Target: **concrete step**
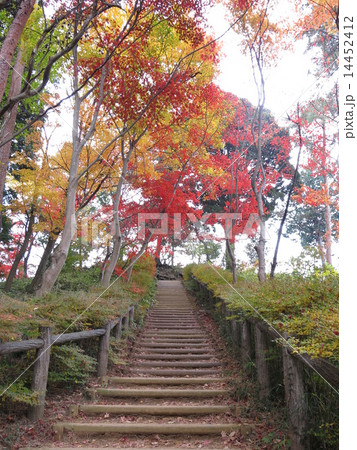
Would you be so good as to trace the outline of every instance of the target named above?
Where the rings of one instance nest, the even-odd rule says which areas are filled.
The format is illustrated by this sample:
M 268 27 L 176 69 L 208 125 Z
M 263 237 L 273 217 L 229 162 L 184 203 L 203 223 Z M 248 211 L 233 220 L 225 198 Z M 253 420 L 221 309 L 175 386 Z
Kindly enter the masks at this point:
M 186 345 L 186 344 L 211 346 L 211 341 L 204 337 L 185 337 L 163 336 L 159 336 L 155 337 L 151 335 L 150 337 L 142 338 L 139 342 L 147 343 L 152 344 L 175 344 Z M 168 342 L 172 340 L 174 342 Z
M 94 435 L 101 434 L 121 434 L 142 435 L 142 434 L 151 435 L 219 435 L 223 432 L 227 432 L 238 431 L 243 434 L 247 434 L 252 429 L 251 425 L 231 423 L 205 424 L 164 424 L 152 423 L 148 424 L 136 423 L 123 424 L 109 423 L 84 423 L 62 422 L 54 425 L 54 430 L 57 440 L 62 439 L 64 432 L 69 431 L 78 434 Z
M 147 316 L 145 322 L 145 324 L 152 323 L 159 323 L 178 324 L 198 324 L 197 318 L 193 315 L 191 316 L 179 317 L 165 316 L 159 317 L 157 315 L 153 316 Z
M 64 447 L 60 446 L 62 447 L 25 447 L 18 449 L 21 450 L 32 450 L 35 448 L 38 450 L 74 450 L 75 447 Z M 118 450 L 118 448 L 120 448 L 120 450 L 133 450 L 133 447 L 128 448 L 128 447 L 111 447 L 108 446 L 104 447 L 84 447 L 88 450 Z M 155 450 L 177 450 L 178 447 L 158 447 L 140 447 L 140 450 L 151 450 L 155 448 Z M 210 447 L 209 450 L 222 450 L 222 448 L 214 448 Z M 196 447 L 189 447 L 192 448 L 196 448 Z M 201 448 L 202 447 L 198 447 L 197 448 Z M 76 447 L 79 448 L 81 447 Z
M 142 343 L 141 348 L 149 352 L 159 351 L 163 350 L 165 353 L 169 353 L 174 352 L 177 350 L 184 353 L 202 353 L 206 352 L 208 353 L 212 351 L 206 344 L 182 343 Z
M 159 355 L 157 354 L 147 353 L 145 354 L 136 354 L 135 357 L 140 360 L 173 360 L 177 361 L 182 360 L 209 360 L 215 358 L 215 355 L 206 353 L 207 354 L 193 355 L 188 354 L 186 355 L 178 354 L 174 355 L 168 354 L 163 354 Z
M 147 336 L 143 335 L 139 342 L 166 342 L 172 340 L 176 342 L 188 342 L 186 341 L 193 342 L 198 342 L 196 343 L 203 342 L 209 342 L 209 340 L 205 337 L 197 337 L 193 338 L 187 337 L 183 337 L 175 338 L 177 337 L 156 336 Z
M 218 369 L 209 368 L 205 369 L 204 368 L 196 369 L 158 369 L 136 368 L 131 368 L 130 372 L 135 374 L 150 375 L 154 375 L 167 377 L 174 376 L 172 377 L 181 376 L 183 377 L 188 376 L 200 376 L 213 375 L 217 376 L 222 372 Z
M 175 330 L 167 331 L 151 331 L 151 330 L 146 333 L 145 334 L 146 337 L 172 337 L 177 339 L 190 337 L 191 338 L 201 338 L 203 339 L 207 338 L 207 334 L 202 332 L 196 332 L 188 330 L 186 331 L 182 331 L 182 330 L 175 332 Z
M 71 405 L 70 410 L 70 414 L 73 416 L 78 416 L 80 412 L 89 415 L 105 414 L 116 415 L 139 415 L 170 416 L 182 416 L 219 414 L 234 413 L 236 408 L 234 406 L 220 405 L 207 405 L 209 406 L 195 405 L 184 406 L 176 405 L 165 406 L 159 405 L 115 405 L 85 404 L 83 405 Z
M 173 347 L 169 347 L 166 345 L 163 347 L 152 347 L 149 345 L 144 344 L 139 347 L 145 347 L 146 351 L 147 351 L 153 354 L 163 354 L 163 348 L 167 348 L 167 349 L 164 354 L 169 354 L 173 355 L 178 354 L 188 355 L 193 354 L 207 354 L 212 351 L 212 349 L 208 347 L 183 348 L 182 348 L 181 344 L 178 348 Z
M 174 316 L 174 318 L 180 320 L 197 320 L 196 316 L 190 309 L 190 312 L 177 311 L 174 313 L 171 311 L 156 310 L 152 310 L 152 311 L 147 317 L 147 321 L 151 318 L 160 319 L 165 319 L 172 320 Z
M 179 325 L 179 326 L 175 325 L 169 326 L 171 325 L 151 325 L 147 328 L 147 332 L 149 332 L 153 330 L 168 331 L 174 333 L 178 332 L 181 333 L 181 332 L 185 333 L 186 331 L 199 332 L 203 332 L 202 328 L 198 326 L 183 326 Z
M 186 368 L 204 368 L 217 367 L 221 364 L 217 361 L 163 361 L 159 360 L 149 361 L 144 361 L 140 362 L 135 360 L 132 367 L 136 368 L 141 367 L 159 367 Z
M 183 377 L 177 378 L 171 378 L 157 377 L 153 378 L 147 377 L 102 377 L 102 382 L 111 384 L 126 384 L 149 385 L 189 385 L 191 384 L 196 385 L 200 384 L 204 385 L 206 384 L 226 382 L 227 380 L 219 377 L 213 378 L 206 377 L 196 378 Z
M 148 388 L 128 389 L 106 388 L 98 388 L 94 389 L 88 389 L 88 393 L 92 395 L 96 395 L 104 397 L 129 398 L 208 398 L 226 396 L 231 391 L 224 389 L 175 389 L 171 388 L 163 389 L 152 389 Z

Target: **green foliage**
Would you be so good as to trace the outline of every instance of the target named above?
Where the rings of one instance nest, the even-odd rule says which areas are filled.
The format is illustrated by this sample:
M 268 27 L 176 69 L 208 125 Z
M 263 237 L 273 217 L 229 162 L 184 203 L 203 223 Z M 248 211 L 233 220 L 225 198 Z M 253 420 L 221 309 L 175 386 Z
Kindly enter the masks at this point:
M 110 338 L 110 343 L 108 359 L 109 357 L 109 364 L 115 365 L 117 366 L 121 365 L 125 365 L 125 360 L 122 356 L 121 352 L 123 348 L 123 345 L 121 340 L 114 338 Z
M 30 352 L 6 355 L 1 357 L 0 372 L 0 393 L 4 395 L 0 395 L 0 408 L 5 410 L 18 409 L 21 404 L 30 405 L 35 405 L 37 401 L 37 396 L 31 389 L 31 370 L 26 371 L 35 357 L 35 351 L 28 351 Z
M 83 385 L 88 381 L 90 374 L 94 372 L 96 367 L 97 362 L 93 357 L 86 355 L 82 349 L 78 345 L 72 344 L 71 345 L 53 346 L 51 350 L 51 354 L 48 381 L 49 387 L 72 387 L 78 385 Z
M 315 373 L 305 368 L 304 378 L 305 380 L 306 398 L 308 407 L 310 444 L 312 448 L 334 449 L 338 448 L 339 436 L 339 399 L 325 382 Z
M 301 277 L 306 277 L 312 275 L 320 264 L 320 255 L 318 251 L 315 247 L 311 247 L 307 246 L 308 247 L 304 247 L 302 251 L 298 257 L 293 257 L 290 259 L 290 263 L 292 270 L 293 275 Z
M 103 289 L 95 285 L 84 291 L 60 291 L 54 292 L 43 298 L 26 298 L 26 300 L 18 300 L 5 295 L 0 296 L 0 341 L 19 340 L 25 338 L 34 338 L 38 336 L 38 326 L 43 325 L 52 326 L 54 334 L 66 331 L 70 332 L 98 328 L 111 319 L 116 318 L 127 311 L 129 305 L 135 304 L 135 320 L 138 327 L 142 323 L 145 315 L 155 296 L 156 284 L 154 277 L 155 265 L 153 258 L 146 257 L 134 267 L 131 282 L 119 278 L 105 293 L 104 298 L 98 298 Z M 85 384 L 96 367 L 96 359 L 89 342 L 85 340 L 82 348 L 75 344 L 52 347 L 49 370 L 48 389 L 55 387 L 72 387 Z M 2 356 L 0 368 L 0 392 L 6 391 L 0 398 L 0 404 L 3 410 L 17 409 L 22 405 L 35 405 L 38 397 L 31 390 L 32 370 L 28 370 L 35 357 L 35 350 Z M 72 272 L 71 286 L 75 287 L 78 274 L 88 279 L 78 286 L 90 285 L 89 280 L 97 281 L 100 272 L 95 269 L 85 269 Z M 121 364 L 122 341 L 111 339 L 110 361 Z
M 199 263 L 203 261 L 203 257 L 206 263 L 209 261 L 214 262 L 220 255 L 221 244 L 218 242 L 211 241 L 189 241 L 185 244 L 184 249 L 185 249 L 185 253 L 193 257 L 193 258 L 197 258 Z
M 306 270 L 306 266 L 299 274 L 280 274 L 262 284 L 249 274 L 242 273 L 238 278 L 237 285 L 231 288 L 232 274 L 219 268 L 214 269 L 208 265 L 191 265 L 185 268 L 184 276 L 186 281 L 191 274 L 210 289 L 216 296 L 226 300 L 233 314 L 237 312 L 242 312 L 241 317 L 245 315 L 256 315 L 270 323 L 279 331 L 289 334 L 291 343 L 298 352 L 307 354 L 314 358 L 319 357 L 329 359 L 333 364 L 338 364 L 338 285 L 338 273 L 331 267 L 327 266 L 323 269 Z M 307 273 L 310 275 L 304 277 L 300 273 Z
M 243 319 L 248 315 L 263 318 L 280 332 L 285 332 L 296 351 L 308 354 L 312 357 L 326 358 L 333 364 L 338 365 L 338 273 L 330 266 L 318 268 L 309 260 L 307 264 L 302 263 L 294 274 L 278 274 L 275 279 L 261 283 L 250 273 L 241 273 L 235 286 L 230 286 L 224 279 L 231 283 L 231 273 L 209 266 L 192 264 L 185 268 L 184 275 L 186 282 L 192 289 L 203 306 L 208 305 L 208 298 L 212 295 L 224 299 L 232 313 L 229 318 Z M 332 450 L 338 448 L 338 397 L 331 387 L 317 374 L 304 366 L 304 384 L 308 409 L 309 425 L 308 431 L 311 448 L 328 449 Z M 268 409 L 271 401 L 275 404 L 284 398 L 283 364 L 279 345 L 269 345 L 269 350 L 266 355 L 270 379 L 270 396 L 261 406 Z M 272 448 L 290 448 L 290 444 L 284 437 L 270 433 L 262 437 L 262 446 Z M 253 386 L 249 392 L 242 390 L 238 384 L 234 390 L 236 397 L 244 401 L 253 391 Z M 250 379 L 255 377 L 254 360 L 249 363 L 249 369 L 254 369 L 249 374 Z M 219 307 L 212 310 L 213 317 L 222 318 Z M 195 279 L 210 290 L 199 288 Z M 219 306 L 223 302 L 218 300 L 215 304 Z
M 0 294 L 0 341 L 9 341 L 18 339 L 22 337 L 22 332 L 24 325 L 38 329 L 39 325 L 41 325 L 41 321 L 33 316 L 33 308 L 26 302 L 14 299 L 4 294 Z
M 33 298 L 28 296 L 22 296 L 22 300 L 5 295 L 0 296 L 0 341 L 20 340 L 26 338 L 37 338 L 39 326 L 52 326 L 54 334 L 64 332 L 73 332 L 102 327 L 105 322 L 116 318 L 125 313 L 130 305 L 139 304 L 143 298 L 144 302 L 150 302 L 154 291 L 154 283 L 155 263 L 153 258 L 146 256 L 134 266 L 132 276 L 129 282 L 120 277 L 103 293 L 103 287 L 98 283 L 99 275 L 99 269 L 95 268 L 74 270 L 70 273 L 65 271 L 59 278 L 57 289 L 42 298 Z M 72 290 L 59 290 L 65 288 Z M 138 306 L 144 310 L 144 306 Z
M 72 268 L 65 267 L 65 270 L 62 270 L 58 278 L 54 287 L 55 291 L 76 291 L 81 290 L 85 291 L 98 282 L 100 278 L 100 269 L 97 267 L 85 268 L 83 269 L 72 266 Z
M 8 384 L 4 384 L 0 385 L 1 392 L 5 391 L 1 397 L 0 404 L 5 402 L 9 404 L 9 403 L 14 405 L 23 404 L 31 406 L 37 404 L 37 394 L 31 390 L 28 386 L 26 386 L 24 380 L 19 380 L 14 384 L 10 385 Z

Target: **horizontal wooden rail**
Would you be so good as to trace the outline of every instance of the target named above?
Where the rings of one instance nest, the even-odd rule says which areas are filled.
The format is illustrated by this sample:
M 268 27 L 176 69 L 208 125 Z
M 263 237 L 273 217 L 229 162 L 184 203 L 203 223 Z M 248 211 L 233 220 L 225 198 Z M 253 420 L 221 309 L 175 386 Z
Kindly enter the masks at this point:
M 38 349 L 42 347 L 44 343 L 43 339 L 28 339 L 30 340 L 16 341 L 10 342 L 0 343 L 0 356 L 3 355 L 27 351 L 34 349 Z M 67 342 L 76 341 L 97 337 L 104 335 L 106 330 L 103 328 L 98 329 L 76 332 L 53 335 L 51 339 L 51 345 L 59 345 Z M 128 310 L 128 316 L 122 316 L 110 322 L 110 328 L 112 329 L 120 322 L 125 318 L 133 315 L 134 310 L 134 306 L 131 306 Z
M 50 347 L 56 345 L 98 337 L 99 337 L 98 360 L 97 375 L 101 377 L 107 374 L 110 334 L 113 329 L 113 335 L 116 339 L 120 339 L 122 335 L 122 329 L 127 330 L 134 325 L 134 314 L 135 310 L 134 306 L 130 306 L 125 314 L 116 319 L 112 320 L 105 324 L 105 328 L 52 335 L 52 327 L 40 327 L 41 338 L 10 342 L 0 343 L 0 355 L 6 355 L 14 353 L 23 352 L 35 349 L 37 350 L 35 360 L 33 364 L 34 372 L 32 386 L 32 390 L 37 392 L 39 401 L 37 405 L 30 407 L 29 416 L 31 420 L 36 420 L 42 417 L 44 412 L 45 397 L 50 359 Z
M 17 341 L 4 343 L 0 344 L 0 355 L 4 355 L 19 352 L 27 351 L 29 350 L 41 348 L 43 345 L 43 340 L 41 339 L 31 339 L 33 340 Z

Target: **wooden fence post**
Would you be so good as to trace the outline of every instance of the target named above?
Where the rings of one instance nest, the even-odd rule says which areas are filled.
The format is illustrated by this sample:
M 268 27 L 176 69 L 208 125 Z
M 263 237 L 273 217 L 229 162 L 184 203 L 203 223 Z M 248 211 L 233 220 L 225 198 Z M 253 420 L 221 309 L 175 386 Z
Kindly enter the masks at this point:
M 247 320 L 244 320 L 241 324 L 241 357 L 243 366 L 251 362 L 252 358 L 251 345 L 250 331 L 249 324 Z
M 34 370 L 32 384 L 32 390 L 38 392 L 38 404 L 30 407 L 28 414 L 30 420 L 38 420 L 43 416 L 44 410 L 48 376 L 48 372 L 50 360 L 50 352 L 52 336 L 52 327 L 40 327 L 40 331 L 43 342 L 43 346 L 36 351 L 36 357 L 34 365 Z
M 228 335 L 229 333 L 229 326 L 228 322 L 226 318 L 227 318 L 227 307 L 224 301 L 222 299 L 221 309 L 221 313 L 223 321 L 223 329 L 225 334 Z
M 259 385 L 259 398 L 263 399 L 267 397 L 270 389 L 268 365 L 266 359 L 267 354 L 268 350 L 267 340 L 265 335 L 260 329 L 256 323 L 254 327 L 255 345 L 255 358 L 257 373 L 257 377 Z
M 231 322 L 231 329 L 232 343 L 235 349 L 239 348 L 239 344 L 238 329 L 238 323 L 236 319 L 232 319 Z
M 104 335 L 100 336 L 99 348 L 98 353 L 98 362 L 97 375 L 98 377 L 102 377 L 106 375 L 107 374 L 108 362 L 109 353 L 110 337 L 111 326 L 110 321 L 105 327 L 105 331 Z
M 129 320 L 128 313 L 124 316 L 122 316 L 122 329 L 124 332 L 128 330 L 129 326 Z
M 307 407 L 304 390 L 303 373 L 303 368 L 301 363 L 289 353 L 287 347 L 282 348 L 285 396 L 290 423 L 291 450 L 305 450 L 309 448 L 309 444 L 307 435 L 308 423 L 308 416 Z
M 135 314 L 134 306 L 133 306 L 129 308 L 129 328 L 132 328 L 134 324 L 134 312 Z
M 116 339 L 120 339 L 122 334 L 122 317 L 120 317 L 118 323 L 114 326 L 113 333 L 113 334 Z

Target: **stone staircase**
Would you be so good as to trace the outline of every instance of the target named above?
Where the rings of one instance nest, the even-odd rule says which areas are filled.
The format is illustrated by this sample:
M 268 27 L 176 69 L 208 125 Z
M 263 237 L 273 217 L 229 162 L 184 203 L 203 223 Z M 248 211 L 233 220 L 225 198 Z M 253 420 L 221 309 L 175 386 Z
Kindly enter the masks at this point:
M 225 378 L 223 377 L 219 358 L 214 350 L 214 345 L 207 331 L 200 325 L 195 308 L 188 298 L 180 281 L 158 281 L 157 302 L 146 318 L 145 327 L 137 340 L 124 376 L 103 378 L 101 387 L 87 390 L 91 397 L 91 403 L 70 406 L 71 420 L 56 423 L 54 429 L 57 442 L 68 446 L 80 443 L 80 447 L 103 448 L 200 448 L 204 442 L 205 448 L 227 448 L 220 436 L 235 433 L 244 436 L 250 433 L 252 426 L 243 422 L 239 417 L 239 407 L 232 397 Z

